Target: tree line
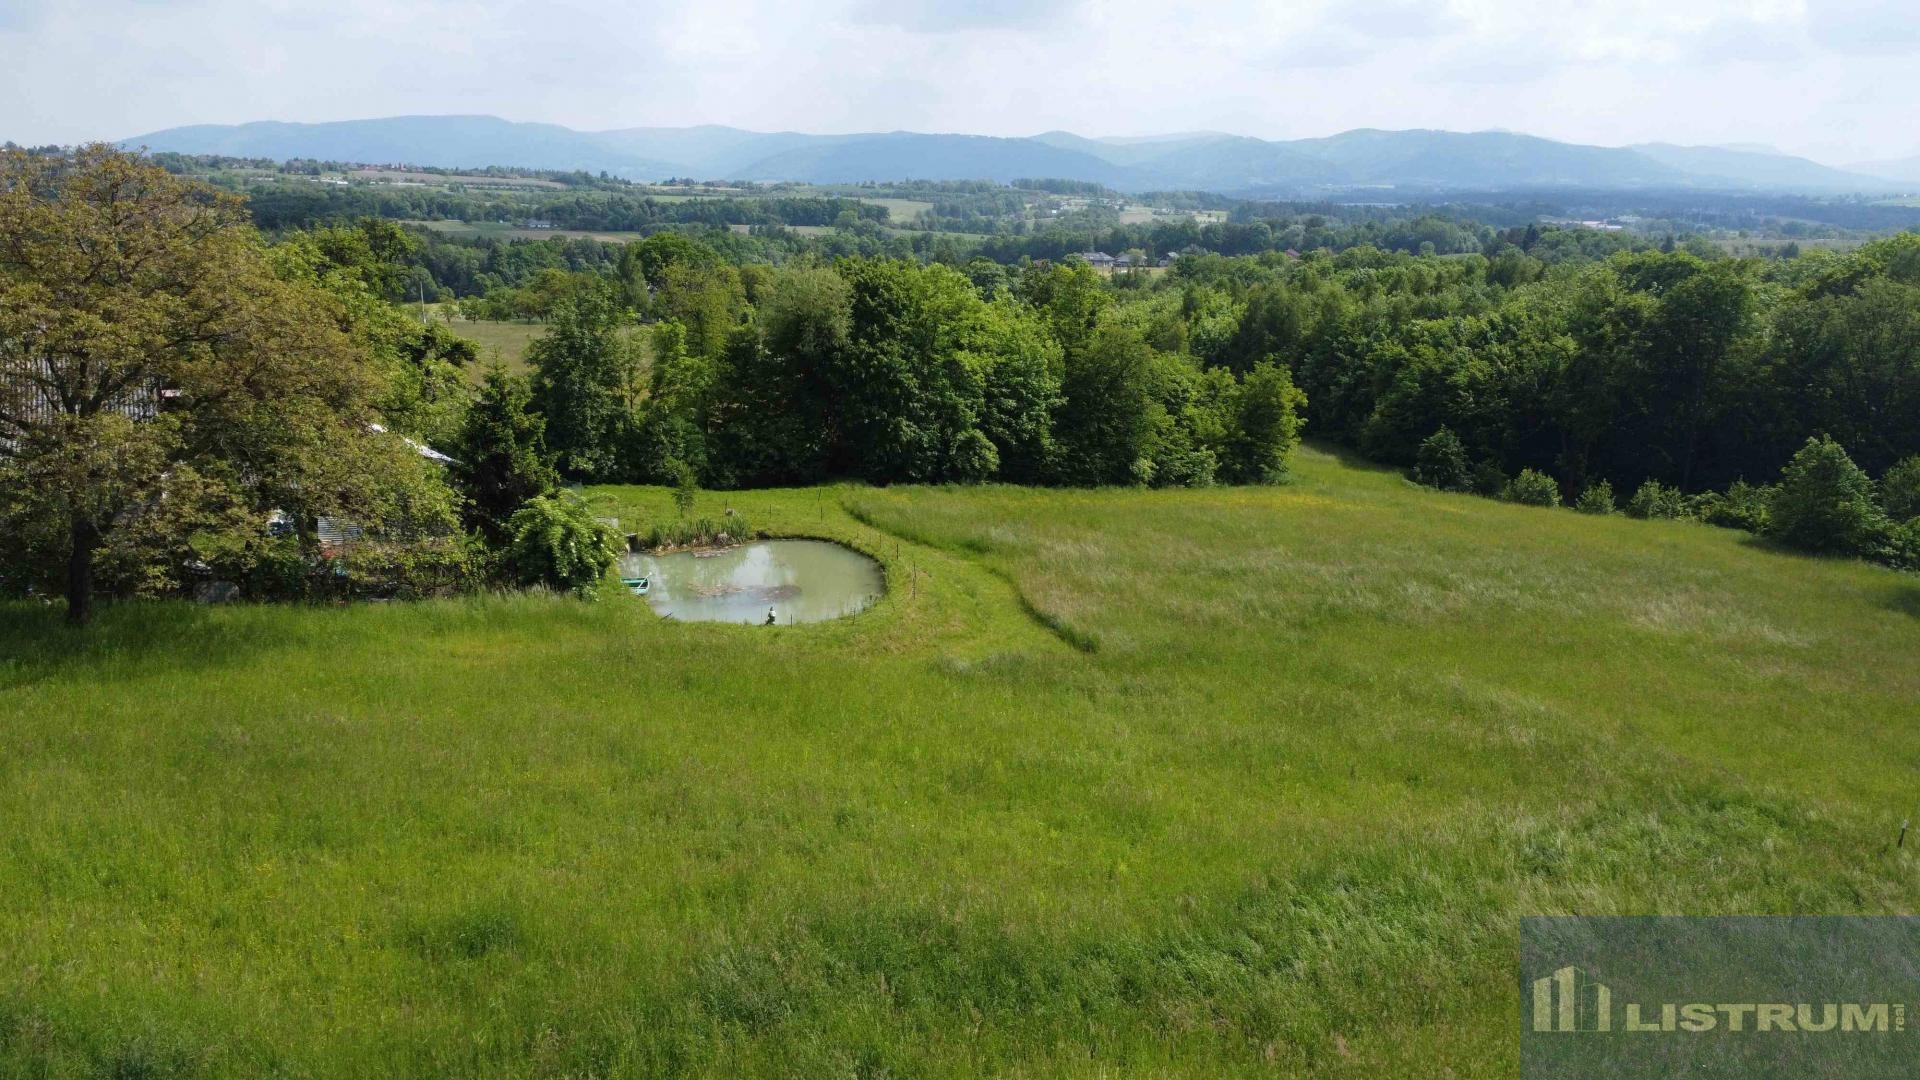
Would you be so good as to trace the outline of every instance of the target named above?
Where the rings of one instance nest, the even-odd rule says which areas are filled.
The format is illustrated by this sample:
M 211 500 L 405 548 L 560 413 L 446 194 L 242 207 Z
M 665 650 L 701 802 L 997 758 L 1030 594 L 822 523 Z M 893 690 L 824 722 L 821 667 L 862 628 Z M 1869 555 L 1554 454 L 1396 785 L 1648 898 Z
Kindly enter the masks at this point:
M 532 400 L 565 473 L 583 479 L 673 483 L 684 469 L 713 487 L 768 486 L 854 477 L 869 482 L 1188 485 L 1281 481 L 1305 402 L 1283 365 L 1259 362 L 1237 372 L 1152 345 L 1149 326 L 1083 263 L 1036 266 L 986 287 L 951 267 L 884 258 L 854 258 L 777 267 L 734 267 L 694 241 L 668 235 L 631 246 L 633 277 L 590 282 L 560 299 L 532 353 Z M 644 349 L 620 331 L 636 309 L 652 322 Z
M 518 223 L 535 218 L 565 229 L 631 232 L 684 224 L 719 226 L 742 225 L 823 226 L 860 221 L 887 222 L 887 208 L 853 199 L 825 196 L 703 197 L 669 200 L 621 191 L 574 190 L 549 194 L 474 189 L 429 189 L 359 184 L 340 186 L 284 182 L 247 185 L 246 194 L 256 223 L 267 231 L 307 228 L 370 216 L 395 220 L 440 220 Z

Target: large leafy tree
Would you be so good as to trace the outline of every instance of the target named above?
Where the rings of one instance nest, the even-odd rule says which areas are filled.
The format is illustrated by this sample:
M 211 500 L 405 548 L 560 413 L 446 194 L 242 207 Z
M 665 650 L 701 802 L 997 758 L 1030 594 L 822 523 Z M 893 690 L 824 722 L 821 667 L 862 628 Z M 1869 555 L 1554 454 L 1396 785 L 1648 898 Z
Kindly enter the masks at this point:
M 984 372 L 983 399 L 979 428 L 996 450 L 1002 479 L 1015 483 L 1040 483 L 1046 481 L 1055 451 L 1051 417 L 1062 401 L 1061 388 L 1064 364 L 1062 350 L 1030 310 L 1004 297 L 986 305 L 975 324 L 963 333 L 964 347 L 976 357 Z
M 1250 290 L 1245 311 L 1221 359 L 1238 372 L 1248 371 L 1256 364 L 1275 357 L 1288 358 L 1298 354 L 1312 318 L 1309 301 L 1304 294 L 1272 284 Z
M 1063 401 L 1056 415 L 1054 436 L 1058 443 L 1057 479 L 1068 484 L 1088 486 L 1133 484 L 1150 480 L 1149 444 L 1154 428 L 1153 352 L 1137 328 L 1115 319 L 1102 319 L 1082 347 L 1067 352 L 1062 385 Z
M 959 330 L 975 322 L 983 305 L 967 278 L 946 267 L 880 260 L 847 262 L 839 271 L 851 288 L 848 342 L 830 378 L 840 419 L 840 470 L 876 481 L 984 480 L 998 468 L 997 452 L 978 430 L 984 382 L 979 358 L 961 348 Z
M 706 480 L 716 487 L 756 486 L 812 482 L 820 478 L 824 469 L 826 432 L 818 425 L 805 422 L 805 411 L 794 403 L 809 394 L 808 386 L 796 379 L 792 359 L 769 350 L 757 323 L 748 323 L 736 328 L 730 338 L 719 372 L 709 413 L 713 436 Z
M 744 288 L 740 274 L 733 267 L 722 264 L 713 266 L 682 263 L 667 266 L 654 296 L 653 311 L 658 317 L 678 320 L 686 328 L 688 352 L 706 358 L 717 358 L 724 352 L 731 331 L 739 322 L 745 303 Z
M 1236 483 L 1281 483 L 1289 477 L 1289 456 L 1299 442 L 1306 397 L 1293 383 L 1285 367 L 1263 361 L 1246 374 L 1233 397 L 1234 421 L 1224 446 L 1221 463 L 1221 479 Z
M 1040 312 L 1070 363 L 1090 345 L 1102 313 L 1113 302 L 1097 271 L 1084 263 L 1073 261 L 1042 266 L 1037 264 L 1027 269 L 1020 280 L 1017 291 L 1019 298 Z
M 716 373 L 707 409 L 708 425 L 713 435 L 707 478 L 718 486 L 811 482 L 826 475 L 828 458 L 838 437 L 838 408 L 831 378 L 849 344 L 851 298 L 846 280 L 830 268 L 802 266 L 783 268 L 768 283 L 760 303 L 758 320 L 735 328 Z
M 622 426 L 635 397 L 637 366 L 634 350 L 622 331 L 622 314 L 609 289 L 596 289 L 559 302 L 546 333 L 529 347 L 528 358 L 534 368 L 533 405 L 545 418 L 547 444 L 557 453 L 562 473 L 585 479 L 605 479 L 614 471 Z
M 1868 475 L 1853 462 L 1842 446 L 1830 437 L 1810 438 L 1786 466 L 1768 504 L 1768 529 L 1771 534 L 1790 545 L 1809 551 L 1837 554 L 1869 554 L 1884 537 L 1888 523 L 1875 502 L 1874 487 Z
M 1756 381 L 1768 389 L 1764 419 L 1772 453 L 1783 457 L 1810 430 L 1825 431 L 1851 449 L 1865 467 L 1879 471 L 1920 450 L 1920 235 L 1907 234 L 1877 241 L 1842 259 L 1807 259 L 1816 268 L 1793 294 L 1783 299 L 1774 317 L 1766 369 Z
M 676 267 L 717 268 L 725 261 L 712 248 L 681 233 L 666 231 L 627 245 L 622 251 L 618 264 L 618 274 L 627 287 L 636 307 L 645 307 L 653 291 L 663 287 L 669 270 Z
M 710 465 L 705 426 L 719 364 L 713 360 L 687 353 L 685 328 L 675 320 L 666 320 L 653 326 L 648 396 L 622 447 L 622 473 L 627 479 L 650 483 L 676 483 L 686 471 L 698 476 L 707 474 Z
M 558 476 L 544 442 L 545 420 L 530 410 L 532 394 L 526 381 L 496 366 L 489 370 L 476 401 L 468 412 L 453 449 L 456 457 L 450 471 L 464 497 L 465 522 L 496 547 L 507 540 L 507 521 L 524 503 L 557 487 Z
M 329 291 L 346 310 L 355 343 L 371 355 L 381 372 L 383 388 L 376 403 L 387 427 L 436 445 L 455 437 L 473 395 L 468 370 L 479 354 L 475 343 L 456 334 L 442 321 L 423 321 L 389 301 L 399 298 L 415 270 L 411 263 L 418 251 L 418 241 L 391 222 L 364 218 L 354 224 L 295 233 L 273 249 L 273 258 L 282 275 L 307 279 Z
M 321 513 L 384 522 L 411 508 L 417 525 L 444 506 L 445 489 L 404 443 L 376 429 L 380 372 L 345 330 L 349 316 L 323 288 L 277 274 L 238 201 L 102 144 L 67 155 L 0 154 L 0 518 L 17 557 L 44 571 L 61 564 L 70 621 L 86 622 L 93 610 L 96 562 L 104 549 L 156 535 L 178 541 L 217 521 L 237 531 L 224 551 L 264 542 L 269 511 L 282 510 L 306 536 Z M 168 571 L 150 560 L 141 565 L 163 583 Z
M 1888 517 L 1897 524 L 1920 518 L 1920 455 L 1904 458 L 1886 472 L 1880 483 L 1881 505 Z

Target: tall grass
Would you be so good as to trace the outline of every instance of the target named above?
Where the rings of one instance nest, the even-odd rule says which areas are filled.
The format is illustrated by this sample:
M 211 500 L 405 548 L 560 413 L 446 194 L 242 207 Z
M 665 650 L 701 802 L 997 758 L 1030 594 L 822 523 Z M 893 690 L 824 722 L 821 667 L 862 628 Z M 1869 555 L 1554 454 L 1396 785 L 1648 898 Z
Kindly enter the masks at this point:
M 684 517 L 654 521 L 648 528 L 636 534 L 642 547 L 652 549 L 690 547 L 743 542 L 755 538 L 757 532 L 744 518 L 737 516 L 731 517 Z
M 839 537 L 887 563 L 890 594 L 860 619 L 776 628 L 662 622 L 641 601 L 503 597 L 337 608 L 120 606 L 75 635 L 47 608 L 0 608 L 0 1075 L 822 1075 L 909 1076 L 1503 1075 L 1515 1071 L 1517 917 L 1528 913 L 1910 912 L 1920 875 L 1894 837 L 1913 804 L 1920 583 L 1879 568 L 1777 555 L 1720 528 L 1563 514 L 1411 489 L 1396 478 L 1304 451 L 1289 488 L 1151 492 L 891 488 L 732 493 L 726 503 L 771 533 Z M 594 499 L 625 522 L 670 514 L 662 489 L 604 488 Z

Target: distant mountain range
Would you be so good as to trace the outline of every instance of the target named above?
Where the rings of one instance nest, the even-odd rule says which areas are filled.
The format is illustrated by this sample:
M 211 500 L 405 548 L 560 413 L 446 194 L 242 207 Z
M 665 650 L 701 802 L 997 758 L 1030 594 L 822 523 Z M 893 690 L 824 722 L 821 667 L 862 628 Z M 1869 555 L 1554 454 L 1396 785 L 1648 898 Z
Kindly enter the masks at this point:
M 1507 132 L 1390 131 L 1363 129 L 1323 138 L 1271 141 L 1213 132 L 1126 138 L 1090 138 L 1059 131 L 1019 138 L 901 132 L 840 135 L 755 132 L 720 126 L 641 128 L 594 132 L 480 116 L 416 116 L 310 124 L 271 122 L 172 128 L 126 139 L 121 145 L 182 153 L 468 168 L 490 165 L 609 173 L 643 181 L 685 176 L 700 179 L 841 183 L 914 179 L 984 179 L 1050 178 L 1095 182 L 1122 190 L 1182 189 L 1301 196 L 1367 189 L 1430 193 L 1567 188 L 1688 188 L 1819 193 L 1880 190 L 1920 176 L 1920 161 L 1891 162 L 1850 172 L 1756 146 L 1686 147 L 1655 143 L 1616 148 L 1572 144 Z
M 1856 173 L 1901 183 L 1910 187 L 1920 187 L 1920 156 L 1908 158 L 1861 163 L 1849 166 L 1849 170 Z

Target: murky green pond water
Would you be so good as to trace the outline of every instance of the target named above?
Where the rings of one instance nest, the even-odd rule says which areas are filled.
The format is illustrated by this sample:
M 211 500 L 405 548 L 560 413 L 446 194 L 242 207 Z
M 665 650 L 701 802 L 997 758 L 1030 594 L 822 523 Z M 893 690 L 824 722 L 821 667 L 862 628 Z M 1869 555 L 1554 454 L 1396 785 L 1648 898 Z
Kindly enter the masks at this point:
M 647 578 L 646 601 L 662 616 L 685 621 L 719 621 L 765 624 L 771 608 L 779 624 L 815 622 L 857 613 L 874 603 L 885 591 L 883 570 L 876 560 L 840 545 L 816 540 L 772 540 L 710 552 L 683 552 L 665 555 L 628 554 L 620 561 L 622 578 Z

